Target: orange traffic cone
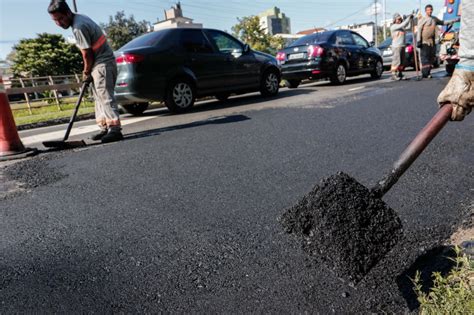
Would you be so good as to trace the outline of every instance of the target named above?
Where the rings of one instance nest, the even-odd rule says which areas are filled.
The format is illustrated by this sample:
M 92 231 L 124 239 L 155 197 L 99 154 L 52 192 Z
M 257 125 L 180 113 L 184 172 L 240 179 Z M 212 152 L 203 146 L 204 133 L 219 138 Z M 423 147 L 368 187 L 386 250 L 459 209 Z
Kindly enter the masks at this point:
M 0 161 L 2 161 L 23 158 L 37 154 L 37 150 L 35 149 L 25 148 L 20 140 L 6 93 L 3 81 L 0 74 Z

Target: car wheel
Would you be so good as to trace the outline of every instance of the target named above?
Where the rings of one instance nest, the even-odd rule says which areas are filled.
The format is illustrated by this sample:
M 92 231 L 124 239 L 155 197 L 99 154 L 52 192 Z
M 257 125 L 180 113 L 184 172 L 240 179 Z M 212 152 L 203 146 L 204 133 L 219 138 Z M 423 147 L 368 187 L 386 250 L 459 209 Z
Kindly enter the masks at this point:
M 302 80 L 287 80 L 287 87 L 291 89 L 297 88 L 300 85 L 301 81 Z
M 174 113 L 179 113 L 184 112 L 190 109 L 194 105 L 195 99 L 195 93 L 194 84 L 188 79 L 184 78 L 175 80 L 170 84 L 166 94 L 165 104 L 170 111 Z
M 383 69 L 383 65 L 381 61 L 377 61 L 374 69 L 372 73 L 371 72 L 371 77 L 375 79 L 380 79 L 382 76 L 384 70 Z
M 228 93 L 221 93 L 219 94 L 218 94 L 214 97 L 218 100 L 222 102 L 226 101 L 229 98 L 230 94 Z
M 124 110 L 125 112 L 135 116 L 139 116 L 139 115 L 143 114 L 144 111 L 148 109 L 149 105 L 149 103 L 148 102 L 144 102 L 142 103 L 137 103 L 122 105 L 121 106 Z
M 263 96 L 273 96 L 277 94 L 278 94 L 280 81 L 280 77 L 277 71 L 272 69 L 268 70 L 263 74 L 262 79 L 260 85 L 260 91 Z
M 347 74 L 346 67 L 341 63 L 339 63 L 336 68 L 335 68 L 333 73 L 330 78 L 330 81 L 334 84 L 340 85 L 344 83 L 345 82 L 347 78 Z

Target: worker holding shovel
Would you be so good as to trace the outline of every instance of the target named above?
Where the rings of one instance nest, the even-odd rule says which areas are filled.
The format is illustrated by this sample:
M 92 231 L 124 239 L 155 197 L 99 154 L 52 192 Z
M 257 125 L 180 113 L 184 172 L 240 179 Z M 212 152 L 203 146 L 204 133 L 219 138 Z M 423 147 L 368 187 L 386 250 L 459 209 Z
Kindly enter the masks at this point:
M 442 106 L 451 103 L 453 108 L 451 119 L 455 121 L 462 121 L 471 111 L 474 104 L 474 0 L 463 0 L 463 9 L 460 33 L 460 48 L 459 53 L 460 61 L 457 65 L 451 79 L 446 87 L 441 93 L 438 98 L 438 103 Z
M 400 14 L 396 13 L 393 18 L 394 24 L 390 28 L 392 39 L 392 43 L 391 47 L 393 54 L 391 69 L 392 75 L 392 80 L 401 80 L 405 79 L 403 72 L 405 65 L 405 56 L 406 36 L 406 32 L 410 27 L 410 25 L 413 19 L 413 15 L 408 16 L 404 21 Z
M 92 140 L 96 141 L 100 140 L 104 143 L 112 142 L 122 140 L 121 125 L 118 107 L 115 97 L 114 92 L 117 76 L 117 67 L 113 51 L 108 44 L 105 36 L 99 26 L 87 16 L 72 12 L 65 0 L 52 0 L 48 8 L 48 12 L 55 23 L 62 28 L 67 29 L 71 27 L 76 40 L 76 44 L 81 51 L 84 64 L 83 77 L 83 81 L 92 83 L 92 88 L 95 101 L 95 106 L 96 120 L 100 128 L 100 132 L 92 136 Z
M 432 69 L 436 54 L 436 27 L 439 25 L 450 25 L 455 23 L 459 21 L 459 19 L 448 21 L 442 21 L 436 17 L 432 16 L 433 10 L 433 6 L 428 4 L 425 8 L 426 16 L 422 17 L 418 22 L 417 31 L 417 45 L 420 50 L 421 61 L 422 67 L 422 74 L 423 78 L 431 78 L 431 69 Z M 464 9 L 464 2 L 463 4 L 463 11 Z

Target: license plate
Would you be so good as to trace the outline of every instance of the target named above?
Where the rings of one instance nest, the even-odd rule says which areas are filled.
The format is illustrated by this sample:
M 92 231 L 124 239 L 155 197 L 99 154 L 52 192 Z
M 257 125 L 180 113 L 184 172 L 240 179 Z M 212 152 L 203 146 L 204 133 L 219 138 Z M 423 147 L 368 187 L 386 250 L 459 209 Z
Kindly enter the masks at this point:
M 384 56 L 388 56 L 393 54 L 392 50 L 390 49 L 388 49 L 384 51 L 383 54 Z
M 293 54 L 289 55 L 289 59 L 288 57 L 289 60 L 299 59 L 303 59 L 305 54 L 303 53 L 295 53 L 297 54 Z

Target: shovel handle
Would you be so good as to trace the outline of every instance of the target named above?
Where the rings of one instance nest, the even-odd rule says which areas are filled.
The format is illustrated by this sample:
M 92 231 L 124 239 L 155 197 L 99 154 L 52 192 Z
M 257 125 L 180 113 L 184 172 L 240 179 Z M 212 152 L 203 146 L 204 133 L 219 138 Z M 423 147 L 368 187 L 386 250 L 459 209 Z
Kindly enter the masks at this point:
M 89 83 L 87 82 L 83 82 L 78 99 L 76 103 L 75 108 L 73 114 L 70 119 L 63 141 L 67 141 L 69 137 L 73 124 L 75 120 L 80 106 L 84 95 L 89 85 Z
M 451 104 L 447 104 L 440 109 L 431 120 L 419 133 L 400 156 L 398 160 L 394 164 L 392 171 L 381 181 L 372 190 L 379 198 L 386 194 L 424 150 L 450 119 L 453 108 Z

